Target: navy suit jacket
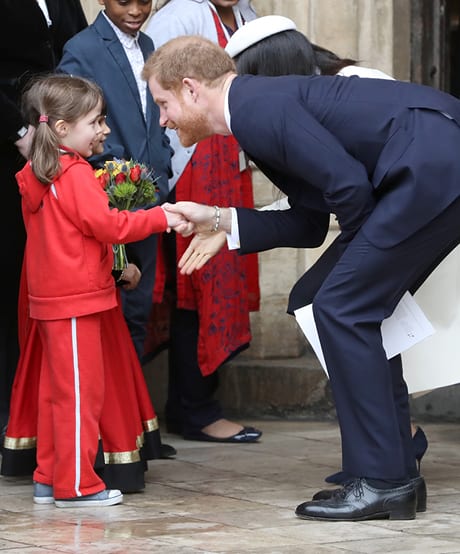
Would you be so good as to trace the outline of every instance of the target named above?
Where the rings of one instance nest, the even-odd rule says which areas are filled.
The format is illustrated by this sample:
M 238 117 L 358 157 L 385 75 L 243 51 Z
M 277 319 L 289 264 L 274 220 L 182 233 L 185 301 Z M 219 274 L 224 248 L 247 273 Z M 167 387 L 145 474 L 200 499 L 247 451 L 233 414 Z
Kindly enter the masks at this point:
M 285 212 L 238 210 L 238 217 L 242 254 L 280 246 L 311 247 L 318 246 L 326 236 L 330 213 L 336 215 L 342 232 L 339 241 L 344 248 L 360 228 L 371 242 L 378 247 L 387 248 L 404 240 L 438 215 L 460 195 L 460 181 L 455 165 L 448 162 L 460 154 L 459 145 L 451 140 L 452 126 L 460 125 L 460 101 L 452 96 L 429 87 L 395 81 L 354 77 L 304 76 L 275 77 L 239 76 L 232 81 L 229 94 L 231 130 L 243 149 L 268 178 L 288 196 L 292 209 Z M 401 205 L 413 205 L 413 215 L 410 219 L 397 217 Z M 365 224 L 371 212 L 373 217 Z
M 112 130 L 104 146 L 104 154 L 100 159 L 110 159 L 114 157 L 128 159 L 132 158 L 153 168 L 159 177 L 160 202 L 164 201 L 168 193 L 168 179 L 170 175 L 170 161 L 172 153 L 167 136 L 159 124 L 159 110 L 147 89 L 147 118 L 143 116 L 140 97 L 134 75 L 122 45 L 109 23 L 101 12 L 93 23 L 66 43 L 62 59 L 58 67 L 59 71 L 84 77 L 97 82 L 103 91 L 107 107 L 107 123 Z M 152 40 L 145 33 L 139 33 L 139 44 L 145 60 L 154 49 Z M 98 160 L 90 159 L 93 163 Z

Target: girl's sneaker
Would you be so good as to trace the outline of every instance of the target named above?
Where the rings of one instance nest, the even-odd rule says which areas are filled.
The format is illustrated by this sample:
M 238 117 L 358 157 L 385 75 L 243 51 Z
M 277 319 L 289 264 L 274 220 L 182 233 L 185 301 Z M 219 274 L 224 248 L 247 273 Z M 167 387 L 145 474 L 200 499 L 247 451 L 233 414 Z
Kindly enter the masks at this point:
M 54 504 L 53 490 L 52 486 L 43 484 L 42 483 L 34 482 L 33 501 L 37 504 Z
M 109 506 L 119 504 L 123 502 L 123 496 L 120 490 L 114 489 L 115 490 L 106 489 L 95 494 L 65 499 L 55 499 L 55 503 L 56 507 L 63 508 L 87 507 L 104 506 Z

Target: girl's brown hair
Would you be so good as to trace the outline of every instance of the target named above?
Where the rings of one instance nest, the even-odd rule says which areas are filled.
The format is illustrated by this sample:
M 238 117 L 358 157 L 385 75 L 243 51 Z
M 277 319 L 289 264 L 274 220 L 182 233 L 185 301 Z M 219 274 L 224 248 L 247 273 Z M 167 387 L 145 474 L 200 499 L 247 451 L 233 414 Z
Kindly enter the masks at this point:
M 103 94 L 98 85 L 86 79 L 62 74 L 55 74 L 37 78 L 23 95 L 23 110 L 30 124 L 36 128 L 31 145 L 30 156 L 33 172 L 40 181 L 46 184 L 51 183 L 60 170 L 60 154 L 59 150 L 60 140 L 54 129 L 54 124 L 59 120 L 63 120 L 71 124 L 76 122 L 98 106 L 103 104 Z

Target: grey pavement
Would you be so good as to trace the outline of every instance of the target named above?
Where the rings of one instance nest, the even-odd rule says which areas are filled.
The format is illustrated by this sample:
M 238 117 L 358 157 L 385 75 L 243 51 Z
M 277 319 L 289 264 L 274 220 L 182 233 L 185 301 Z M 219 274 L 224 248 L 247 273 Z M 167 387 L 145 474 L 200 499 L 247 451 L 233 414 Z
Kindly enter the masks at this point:
M 55 553 L 122 553 L 133 554 L 151 552 L 190 554 L 216 553 L 313 554 L 348 553 L 460 553 L 460 423 L 422 423 L 429 440 L 429 448 L 422 462 L 422 471 L 428 485 L 428 510 L 412 521 L 377 520 L 359 523 L 314 522 L 297 519 L 294 514 L 295 507 L 325 485 L 322 478 L 338 468 L 340 461 L 340 442 L 336 423 L 332 421 L 247 421 L 265 431 L 259 444 L 239 445 L 192 442 L 164 434 L 163 440 L 178 449 L 177 459 L 150 461 L 145 492 L 125 496 L 124 504 L 117 507 L 59 509 L 52 505 L 34 505 L 32 501 L 32 484 L 29 478 L 0 478 L 0 553 L 50 554 Z

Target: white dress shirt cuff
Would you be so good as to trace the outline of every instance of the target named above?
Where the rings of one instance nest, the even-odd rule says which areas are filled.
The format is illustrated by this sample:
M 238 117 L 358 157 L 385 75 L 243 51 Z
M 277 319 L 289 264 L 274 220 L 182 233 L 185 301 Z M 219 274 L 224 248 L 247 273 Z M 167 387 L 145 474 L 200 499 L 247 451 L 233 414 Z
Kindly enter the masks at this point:
M 234 250 L 240 248 L 240 242 L 238 222 L 237 212 L 235 208 L 230 208 L 231 212 L 231 232 L 226 234 L 227 240 L 227 245 L 229 250 Z

